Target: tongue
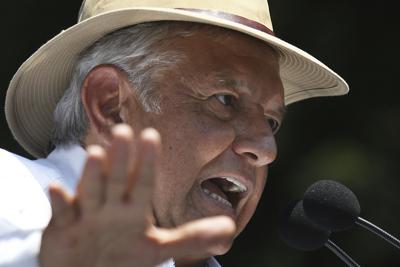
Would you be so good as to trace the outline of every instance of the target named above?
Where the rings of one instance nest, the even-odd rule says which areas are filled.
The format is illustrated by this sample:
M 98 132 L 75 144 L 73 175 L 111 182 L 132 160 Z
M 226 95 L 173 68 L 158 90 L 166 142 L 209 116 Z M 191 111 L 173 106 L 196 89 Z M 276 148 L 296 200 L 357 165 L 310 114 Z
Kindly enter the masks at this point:
M 223 198 L 228 201 L 229 201 L 228 197 L 226 195 L 220 188 L 214 180 L 215 179 L 211 179 L 207 180 L 202 183 L 202 187 L 205 189 L 209 190 L 210 192 L 215 194 Z

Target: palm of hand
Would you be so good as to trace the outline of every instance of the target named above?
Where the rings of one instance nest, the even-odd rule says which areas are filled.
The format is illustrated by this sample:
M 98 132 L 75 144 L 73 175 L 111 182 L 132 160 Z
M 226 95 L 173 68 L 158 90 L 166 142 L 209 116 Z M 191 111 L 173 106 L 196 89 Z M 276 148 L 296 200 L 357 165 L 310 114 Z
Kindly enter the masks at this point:
M 146 130 L 142 132 L 139 141 L 134 144 L 138 146 L 137 154 L 142 156 L 135 158 L 132 154 L 134 142 L 133 134 L 128 126 L 118 126 L 113 130 L 113 142 L 106 151 L 102 148 L 95 146 L 88 149 L 88 158 L 78 188 L 76 196 L 72 198 L 67 195 L 64 190 L 58 187 L 51 187 L 50 192 L 53 216 L 48 226 L 43 233 L 41 250 L 39 256 L 39 260 L 42 267 L 112 267 L 154 266 L 171 257 L 180 257 L 198 259 L 210 257 L 221 243 L 231 242 L 235 231 L 235 227 L 232 221 L 225 217 L 208 218 L 188 223 L 174 229 L 164 229 L 155 227 L 151 222 L 151 200 L 157 165 L 156 161 L 160 143 L 160 139 L 156 130 Z

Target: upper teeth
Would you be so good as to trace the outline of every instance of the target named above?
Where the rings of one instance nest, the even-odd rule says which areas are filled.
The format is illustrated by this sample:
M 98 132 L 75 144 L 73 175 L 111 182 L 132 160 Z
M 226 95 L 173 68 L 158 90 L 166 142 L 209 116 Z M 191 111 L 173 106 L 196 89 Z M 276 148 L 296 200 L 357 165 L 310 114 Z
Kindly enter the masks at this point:
M 232 183 L 228 185 L 224 185 L 223 188 L 225 191 L 232 192 L 243 192 L 247 191 L 247 187 L 234 178 L 232 177 L 227 177 L 224 176 L 220 178 L 227 180 Z

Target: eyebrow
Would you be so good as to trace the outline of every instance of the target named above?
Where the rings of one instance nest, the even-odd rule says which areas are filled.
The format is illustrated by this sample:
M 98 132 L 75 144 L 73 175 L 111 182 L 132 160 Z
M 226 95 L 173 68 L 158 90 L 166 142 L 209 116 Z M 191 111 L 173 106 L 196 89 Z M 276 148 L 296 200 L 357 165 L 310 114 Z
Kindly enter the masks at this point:
M 251 93 L 251 89 L 247 86 L 247 82 L 241 79 L 237 80 L 238 79 L 233 79 L 230 77 L 225 73 L 219 72 L 221 73 L 216 73 L 212 76 L 217 80 L 217 85 L 220 86 L 224 86 L 232 88 L 239 90 L 242 90 L 248 93 Z M 287 113 L 287 107 L 288 106 L 284 105 L 280 107 L 279 107 L 277 112 L 281 115 L 283 119 Z
M 221 71 L 219 72 L 215 72 L 210 75 L 212 79 L 213 79 L 216 81 L 217 85 L 221 85 L 234 88 L 237 89 L 242 89 L 249 90 L 249 89 L 246 82 L 244 80 L 240 79 L 236 79 L 232 78 L 232 74 L 231 76 L 228 71 Z

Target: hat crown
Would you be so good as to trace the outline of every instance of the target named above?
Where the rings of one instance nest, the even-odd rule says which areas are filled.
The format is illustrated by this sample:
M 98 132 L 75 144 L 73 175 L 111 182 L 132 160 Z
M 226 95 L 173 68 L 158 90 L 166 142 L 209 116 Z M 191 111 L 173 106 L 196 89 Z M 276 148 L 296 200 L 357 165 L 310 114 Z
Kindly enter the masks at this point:
M 81 21 L 100 14 L 122 9 L 139 7 L 142 8 L 158 8 L 181 9 L 191 9 L 213 11 L 221 12 L 236 15 L 261 24 L 267 27 L 268 29 L 273 30 L 269 9 L 268 2 L 267 0 L 85 0 L 82 5 L 79 21 Z

